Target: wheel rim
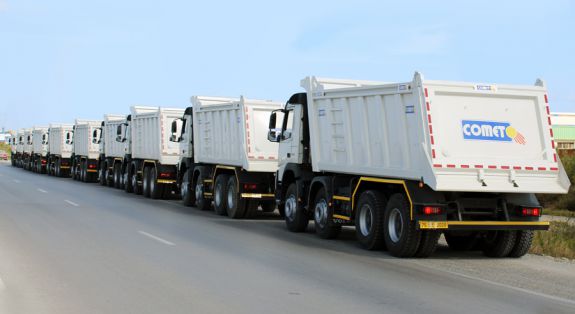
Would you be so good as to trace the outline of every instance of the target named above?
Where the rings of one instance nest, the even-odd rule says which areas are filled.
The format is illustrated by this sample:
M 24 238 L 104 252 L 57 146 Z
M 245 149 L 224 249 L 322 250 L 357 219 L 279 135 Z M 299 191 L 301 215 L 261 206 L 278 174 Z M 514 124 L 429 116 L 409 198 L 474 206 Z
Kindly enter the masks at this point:
M 132 186 L 135 188 L 137 188 L 137 179 L 135 173 L 132 177 Z
M 363 236 L 367 236 L 371 234 L 372 230 L 373 218 L 373 213 L 372 208 L 368 204 L 364 204 L 360 209 L 359 222 L 360 231 Z
M 187 181 L 183 181 L 181 187 L 181 192 L 182 198 L 186 198 L 187 196 L 189 186 L 189 182 Z
M 325 199 L 321 199 L 320 201 L 316 203 L 314 210 L 314 216 L 315 222 L 320 228 L 324 228 L 326 226 L 327 222 L 328 205 Z
M 395 243 L 399 242 L 402 236 L 403 230 L 403 218 L 401 213 L 399 209 L 397 208 L 393 208 L 390 213 L 388 225 L 388 229 L 389 235 L 391 240 Z
M 228 189 L 228 193 L 227 197 L 228 207 L 229 209 L 233 209 L 234 207 L 234 201 L 235 187 L 231 186 Z
M 195 190 L 195 195 L 197 200 L 201 200 L 203 196 L 203 184 L 200 182 L 199 181 L 196 185 Z
M 222 199 L 222 188 L 221 184 L 217 184 L 216 187 L 215 191 L 214 200 L 215 205 L 219 207 L 221 205 Z
M 290 221 L 295 221 L 296 209 L 297 204 L 295 195 L 291 194 L 287 199 L 284 206 L 285 217 Z

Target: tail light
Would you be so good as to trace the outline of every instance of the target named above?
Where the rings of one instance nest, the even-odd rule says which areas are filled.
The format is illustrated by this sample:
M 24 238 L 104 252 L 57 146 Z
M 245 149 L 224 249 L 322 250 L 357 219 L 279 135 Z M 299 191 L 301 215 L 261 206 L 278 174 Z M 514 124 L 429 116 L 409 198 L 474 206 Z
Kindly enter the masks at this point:
M 41 160 L 41 164 L 44 165 L 46 164 L 46 160 Z
M 244 191 L 245 190 L 256 190 L 257 186 L 257 184 L 251 183 L 247 183 L 243 184 Z
M 96 165 L 94 164 L 89 164 L 88 167 L 90 169 L 95 169 L 96 167 Z
M 437 215 L 442 213 L 442 208 L 437 206 L 427 206 L 423 207 L 423 214 L 428 215 Z
M 521 210 L 521 215 L 527 217 L 540 217 L 542 212 L 541 208 L 533 207 L 522 207 Z
M 167 178 L 171 177 L 171 173 L 163 173 L 163 172 L 159 174 L 159 177 L 162 178 Z

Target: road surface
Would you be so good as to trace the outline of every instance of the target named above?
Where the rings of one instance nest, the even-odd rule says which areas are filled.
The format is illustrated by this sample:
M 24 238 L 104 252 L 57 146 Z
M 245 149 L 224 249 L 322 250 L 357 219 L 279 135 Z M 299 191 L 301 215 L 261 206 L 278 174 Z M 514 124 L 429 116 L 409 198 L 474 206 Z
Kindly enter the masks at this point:
M 359 248 L 351 228 L 345 229 L 339 240 L 321 240 L 314 235 L 312 226 L 303 234 L 289 233 L 278 216 L 270 215 L 250 220 L 233 220 L 182 206 L 178 201 L 156 201 L 110 188 L 32 173 L 1 163 L 0 168 L 0 313 L 297 313 L 575 313 L 575 264 L 532 255 L 521 259 L 487 259 L 476 253 L 453 253 L 442 247 L 431 259 L 395 259 L 385 252 L 368 252 Z

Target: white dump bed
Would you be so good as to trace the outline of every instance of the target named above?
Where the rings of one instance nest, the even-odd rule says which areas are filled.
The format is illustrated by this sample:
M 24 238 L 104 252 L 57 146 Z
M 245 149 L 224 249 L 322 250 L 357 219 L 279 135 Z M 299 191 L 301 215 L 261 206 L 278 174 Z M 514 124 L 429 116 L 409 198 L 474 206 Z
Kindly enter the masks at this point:
M 25 129 L 23 133 L 23 153 L 30 154 L 32 153 L 33 145 L 33 138 L 32 129 Z
M 52 155 L 60 156 L 62 158 L 70 158 L 72 153 L 73 147 L 72 141 L 73 137 L 73 124 L 51 124 L 49 130 L 49 139 L 48 152 Z M 67 141 L 68 135 L 70 139 L 69 144 Z
M 311 77 L 302 80 L 302 85 L 308 92 L 308 101 L 313 171 L 328 171 L 391 178 L 422 180 L 436 191 L 464 191 L 546 193 L 567 193 L 569 182 L 554 148 L 546 91 L 541 81 L 534 86 L 520 86 L 437 81 L 426 81 L 417 72 L 412 82 L 402 83 L 383 83 L 322 79 Z
M 246 99 L 242 97 L 238 99 L 203 97 L 194 96 L 192 100 L 193 111 L 194 157 L 199 162 L 242 167 L 245 171 L 264 172 L 275 172 L 277 168 L 278 144 L 267 141 L 268 124 L 270 113 L 282 107 L 281 103 L 269 101 Z
M 16 152 L 19 153 L 23 153 L 24 148 L 24 144 L 25 140 L 24 135 L 25 129 L 20 129 L 17 134 L 16 141 Z
M 147 107 L 133 106 L 131 109 L 131 125 L 130 127 L 132 151 L 132 157 L 140 159 L 154 160 L 166 165 L 177 165 L 180 156 L 179 147 L 179 143 L 169 141 L 171 134 L 171 125 L 174 120 L 182 118 L 185 109 L 180 109 L 153 107 Z
M 123 157 L 125 153 L 125 147 L 127 144 L 127 142 L 120 142 L 116 141 L 117 134 L 117 130 L 118 126 L 126 122 L 126 115 L 116 115 L 108 114 L 104 116 L 104 125 L 102 128 L 102 140 L 100 143 L 100 152 L 104 154 L 106 157 L 110 157 L 114 158 L 119 157 Z
M 48 147 L 48 127 L 34 127 L 32 132 L 33 136 L 33 147 L 32 149 L 34 154 L 39 154 L 44 157 L 47 155 Z
M 90 159 L 97 159 L 99 156 L 99 144 L 94 143 L 94 130 L 98 129 L 101 125 L 101 121 L 93 120 L 83 120 L 77 119 L 75 122 L 74 131 L 73 151 L 76 156 L 88 157 L 86 158 Z

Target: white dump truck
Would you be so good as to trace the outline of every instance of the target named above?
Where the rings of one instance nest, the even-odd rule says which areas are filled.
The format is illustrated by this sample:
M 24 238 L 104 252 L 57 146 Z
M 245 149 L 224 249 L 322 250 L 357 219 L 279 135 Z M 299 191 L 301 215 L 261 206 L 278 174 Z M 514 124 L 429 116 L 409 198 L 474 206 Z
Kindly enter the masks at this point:
M 24 137 L 24 133 L 25 129 L 21 129 L 17 132 L 16 139 L 16 143 L 15 141 L 16 146 L 14 166 L 22 168 L 23 166 L 23 162 L 22 164 L 23 157 L 23 153 L 24 141 L 25 141 Z
M 97 178 L 98 167 L 99 149 L 98 138 L 99 140 L 101 129 L 100 130 L 101 121 L 95 120 L 86 120 L 76 119 L 75 121 L 73 133 L 73 147 L 71 172 L 73 180 L 79 180 L 85 182 L 95 182 Z
M 27 170 L 31 170 L 32 168 L 32 159 L 33 141 L 33 137 L 32 130 L 31 128 L 29 129 L 24 129 L 23 134 L 22 152 L 21 159 L 22 168 L 26 169 Z
M 124 162 L 122 166 L 124 177 L 123 183 L 127 192 L 132 192 L 156 199 L 161 198 L 168 198 L 174 190 L 176 186 L 177 165 L 179 160 L 179 144 L 170 141 L 170 128 L 174 120 L 180 118 L 183 114 L 183 109 L 153 107 L 131 106 L 131 115 L 127 118 L 125 123 L 119 125 L 117 129 L 117 141 L 126 143 Z
M 288 229 L 295 232 L 305 230 L 310 219 L 314 219 L 316 232 L 323 238 L 335 238 L 343 225 L 354 225 L 359 242 L 367 249 L 387 248 L 392 255 L 400 257 L 429 256 L 435 249 L 439 236 L 443 232 L 450 247 L 457 250 L 480 249 L 489 257 L 520 257 L 530 248 L 534 230 L 548 229 L 550 223 L 540 221 L 542 209 L 534 193 L 567 193 L 570 183 L 555 151 L 546 87 L 539 79 L 534 86 L 524 86 L 424 80 L 417 72 L 411 82 L 397 83 L 326 79 L 307 77 L 301 83 L 307 92 L 293 95 L 285 106 L 281 126 L 276 125 L 277 115 L 271 114 L 268 139 L 280 142 L 276 195 L 277 202 L 285 209 L 285 218 Z
M 48 127 L 34 127 L 32 131 L 33 142 L 32 153 L 32 162 L 31 169 L 35 172 L 41 173 L 45 173 L 46 169 L 47 160 L 48 144 Z
M 187 108 L 182 119 L 175 121 L 172 126 L 172 140 L 181 143 L 181 158 L 178 168 L 178 183 L 184 204 L 190 206 L 195 204 L 199 209 L 209 209 L 213 200 L 216 213 L 234 218 L 252 217 L 261 205 L 263 211 L 271 211 L 275 210 L 274 189 L 275 173 L 277 169 L 278 144 L 266 141 L 268 118 L 271 112 L 282 108 L 282 104 L 276 102 L 241 98 L 237 99 L 194 96 L 192 100 L 192 107 Z
M 74 125 L 70 124 L 51 124 L 49 128 L 48 150 L 47 157 L 48 159 L 47 174 L 60 177 L 66 177 L 70 176 L 70 169 L 72 164 L 71 160 L 73 148 L 73 129 Z
M 14 134 L 12 134 L 12 136 L 10 139 L 11 157 L 11 164 L 12 166 L 16 166 L 17 160 L 17 153 L 18 133 Z
M 122 170 L 122 165 L 125 153 L 125 143 L 116 141 L 118 126 L 126 122 L 126 115 L 117 115 L 107 114 L 104 117 L 101 127 L 100 137 L 98 141 L 100 154 L 99 157 L 99 168 L 98 176 L 100 185 L 121 188 Z

